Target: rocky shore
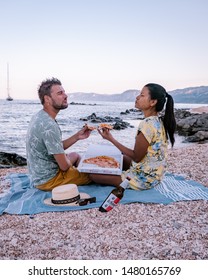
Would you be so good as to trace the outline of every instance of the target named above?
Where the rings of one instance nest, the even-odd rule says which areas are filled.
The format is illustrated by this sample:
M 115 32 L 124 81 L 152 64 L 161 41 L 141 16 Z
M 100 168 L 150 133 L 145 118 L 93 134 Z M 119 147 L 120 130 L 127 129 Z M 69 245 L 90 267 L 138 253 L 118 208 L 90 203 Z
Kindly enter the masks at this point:
M 12 215 L 4 214 L 0 216 L 0 260 L 11 259 L 9 260 L 17 259 L 21 260 L 30 259 L 51 259 L 97 260 L 114 259 L 131 260 L 135 259 L 180 260 L 208 260 L 208 201 L 190 201 L 188 202 L 179 202 L 167 205 L 138 203 L 118 206 L 109 213 L 102 213 L 95 209 L 80 211 L 40 213 L 31 217 L 28 215 Z M 169 150 L 168 163 L 168 172 L 183 174 L 188 179 L 196 180 L 208 188 L 208 162 L 207 158 L 208 150 L 208 144 L 195 144 L 182 148 L 174 148 Z M 10 186 L 3 184 L 3 177 L 10 172 L 27 172 L 26 167 L 18 167 L 14 168 L 6 168 L 0 169 L 0 193 Z
M 180 109 L 175 109 L 175 115 L 177 127 L 176 128 L 176 132 L 180 135 L 185 137 L 186 142 L 208 142 L 208 106 L 203 107 L 199 107 L 198 110 L 196 108 L 192 110 Z M 110 116 L 101 117 L 96 115 L 97 114 L 93 113 L 86 117 L 79 119 L 83 121 L 95 123 L 108 122 L 112 123 L 114 130 L 121 130 L 131 126 L 128 122 L 124 122 L 121 118 L 117 117 L 114 118 Z M 120 115 L 127 115 L 132 117 L 130 118 L 142 119 L 144 118 L 142 112 L 136 109 L 128 109 L 124 112 L 121 112 Z

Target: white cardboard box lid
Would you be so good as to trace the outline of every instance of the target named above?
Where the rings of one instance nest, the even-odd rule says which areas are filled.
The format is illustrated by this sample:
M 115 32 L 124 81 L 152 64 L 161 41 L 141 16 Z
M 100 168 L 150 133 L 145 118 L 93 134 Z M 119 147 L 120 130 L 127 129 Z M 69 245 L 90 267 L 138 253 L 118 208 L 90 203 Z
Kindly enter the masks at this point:
M 80 164 L 79 162 L 78 170 L 81 172 L 91 173 L 108 174 L 120 175 L 122 173 L 123 157 L 123 156 L 119 149 L 112 145 L 107 144 L 109 145 L 103 144 L 104 145 L 98 144 L 91 144 L 88 148 L 86 152 L 81 159 Z M 96 166 L 92 164 L 87 164 L 83 163 L 83 160 L 90 157 L 101 156 L 99 155 L 104 155 L 113 157 L 119 162 L 120 166 L 119 168 L 104 168 Z

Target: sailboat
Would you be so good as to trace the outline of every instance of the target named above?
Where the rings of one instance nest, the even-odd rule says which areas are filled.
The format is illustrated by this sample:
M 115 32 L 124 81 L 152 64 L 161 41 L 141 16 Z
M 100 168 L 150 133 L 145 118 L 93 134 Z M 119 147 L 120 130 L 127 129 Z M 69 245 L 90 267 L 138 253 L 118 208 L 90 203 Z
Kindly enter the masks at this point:
M 9 65 L 7 62 L 7 96 L 6 100 L 9 101 L 13 101 L 13 99 L 10 95 L 9 79 Z

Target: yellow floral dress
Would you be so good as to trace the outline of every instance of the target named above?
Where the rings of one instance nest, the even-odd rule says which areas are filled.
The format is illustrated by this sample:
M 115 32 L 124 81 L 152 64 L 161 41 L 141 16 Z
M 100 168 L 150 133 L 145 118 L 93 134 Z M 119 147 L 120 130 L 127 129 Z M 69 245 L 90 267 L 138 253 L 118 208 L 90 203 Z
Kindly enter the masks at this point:
M 140 122 L 138 129 L 138 133 L 142 132 L 147 141 L 148 141 L 149 145 L 146 156 L 138 163 L 133 162 L 129 170 L 122 172 L 122 179 L 130 175 L 131 179 L 129 187 L 135 189 L 140 190 L 149 189 L 155 187 L 161 180 L 165 171 L 166 165 L 167 150 L 168 144 L 163 123 L 157 116 L 152 116 L 146 118 Z

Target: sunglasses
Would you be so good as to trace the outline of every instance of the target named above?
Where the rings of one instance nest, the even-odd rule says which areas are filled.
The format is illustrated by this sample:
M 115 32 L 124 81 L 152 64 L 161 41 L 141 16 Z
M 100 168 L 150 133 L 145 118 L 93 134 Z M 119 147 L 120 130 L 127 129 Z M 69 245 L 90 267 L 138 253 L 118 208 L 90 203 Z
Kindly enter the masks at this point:
M 90 197 L 92 198 L 81 199 L 76 202 L 78 204 L 80 205 L 78 206 L 84 206 L 88 204 L 95 203 L 96 201 L 96 197 Z

